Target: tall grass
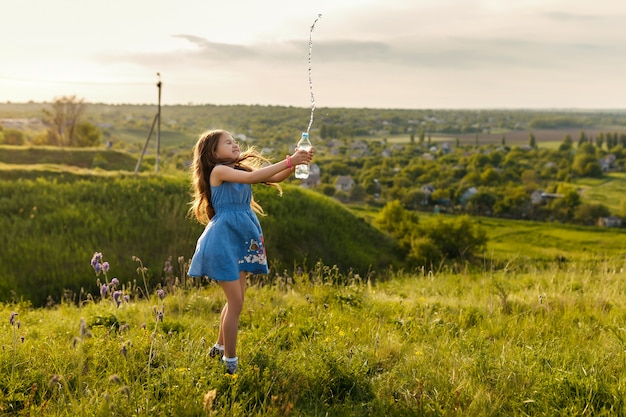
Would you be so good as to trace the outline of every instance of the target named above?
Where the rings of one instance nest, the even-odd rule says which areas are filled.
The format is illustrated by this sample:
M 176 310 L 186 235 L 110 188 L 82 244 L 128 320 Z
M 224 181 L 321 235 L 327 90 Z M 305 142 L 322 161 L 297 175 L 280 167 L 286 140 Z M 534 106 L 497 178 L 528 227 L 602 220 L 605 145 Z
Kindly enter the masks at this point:
M 625 415 L 625 335 L 623 326 L 626 308 L 624 259 L 613 259 L 593 267 L 572 263 L 566 268 L 488 271 L 453 274 L 444 272 L 419 275 L 398 273 L 391 280 L 375 283 L 360 275 L 339 273 L 337 269 L 320 264 L 300 274 L 286 274 L 272 282 L 251 280 L 241 320 L 239 341 L 240 373 L 233 377 L 207 352 L 217 336 L 219 313 L 224 301 L 220 288 L 213 284 L 175 284 L 158 296 L 154 288 L 150 299 L 130 297 L 118 306 L 109 296 L 95 296 L 80 306 L 64 303 L 51 309 L 34 309 L 21 303 L 0 305 L 0 317 L 5 317 L 0 340 L 0 410 L 9 415 L 151 415 L 314 416 L 509 415 L 513 416 L 594 415 Z M 18 313 L 19 328 L 10 322 L 12 312 Z

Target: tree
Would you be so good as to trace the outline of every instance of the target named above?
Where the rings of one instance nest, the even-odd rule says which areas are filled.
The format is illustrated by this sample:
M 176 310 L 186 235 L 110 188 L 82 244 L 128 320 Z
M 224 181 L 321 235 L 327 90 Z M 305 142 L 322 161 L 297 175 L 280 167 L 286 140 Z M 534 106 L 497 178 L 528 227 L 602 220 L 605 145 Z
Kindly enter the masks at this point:
M 20 130 L 12 128 L 9 128 L 2 131 L 4 139 L 0 143 L 4 143 L 10 145 L 23 145 L 25 142 L 25 137 L 24 133 Z
M 83 99 L 79 99 L 75 96 L 71 96 L 67 97 L 63 97 L 57 98 L 53 101 L 51 110 L 45 109 L 44 113 L 46 117 L 44 121 L 49 127 L 49 137 L 51 141 L 50 145 L 63 146 L 76 146 L 76 130 L 82 115 L 85 109 L 85 104 Z
M 76 127 L 76 132 L 74 141 L 73 145 L 80 147 L 88 147 L 98 145 L 102 140 L 102 131 L 98 127 L 93 124 L 89 122 L 80 122 Z
M 588 141 L 585 131 L 581 131 L 579 137 L 578 145 L 579 147 L 585 143 L 589 142 Z
M 581 224 L 590 225 L 595 225 L 599 217 L 607 217 L 611 215 L 610 211 L 608 207 L 602 204 L 596 203 L 587 203 L 579 205 L 575 210 L 574 213 L 574 221 Z
M 529 136 L 529 146 L 534 149 L 538 148 L 537 147 L 537 144 L 536 139 L 533 133 L 530 133 Z
M 572 165 L 572 170 L 582 177 L 602 177 L 602 168 L 597 158 L 593 155 L 586 153 L 578 153 L 576 156 Z
M 559 151 L 569 151 L 572 149 L 573 145 L 573 141 L 571 137 L 571 135 L 567 134 L 563 140 L 563 141 L 559 147 Z
M 479 192 L 470 197 L 465 208 L 468 213 L 476 215 L 491 215 L 493 212 L 493 207 L 497 200 L 495 196 L 489 192 L 483 191 L 479 191 Z
M 439 219 L 435 222 L 420 228 L 421 235 L 430 240 L 438 250 L 441 257 L 440 259 L 431 259 L 430 262 L 437 262 L 446 259 L 459 259 L 457 258 L 469 259 L 484 248 L 488 240 L 484 229 L 471 220 L 469 216 L 461 216 L 450 220 Z M 427 248 L 429 252 L 433 253 L 431 245 L 417 245 L 418 247 Z M 424 258 L 418 254 L 411 254 L 417 258 Z
M 374 220 L 374 223 L 382 230 L 388 233 L 399 241 L 400 245 L 406 249 L 410 246 L 412 235 L 416 233 L 416 228 L 419 222 L 419 217 L 415 212 L 409 211 L 404 209 L 399 200 L 394 200 L 389 202 L 383 207 Z

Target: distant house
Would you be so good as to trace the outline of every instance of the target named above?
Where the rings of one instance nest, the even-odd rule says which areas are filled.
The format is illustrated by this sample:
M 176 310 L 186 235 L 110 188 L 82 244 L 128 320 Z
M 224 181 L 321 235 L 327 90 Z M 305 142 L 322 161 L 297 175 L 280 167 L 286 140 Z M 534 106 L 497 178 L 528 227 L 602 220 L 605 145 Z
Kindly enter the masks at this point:
M 531 201 L 532 204 L 536 205 L 543 204 L 550 200 L 563 197 L 563 194 L 551 193 L 547 193 L 539 189 L 537 189 L 532 193 L 530 197 Z
M 420 190 L 424 193 L 424 197 L 421 203 L 421 205 L 428 205 L 430 199 L 432 194 L 435 190 L 435 187 L 430 184 L 421 185 Z
M 621 227 L 622 225 L 622 220 L 620 217 L 616 216 L 610 216 L 606 217 L 600 217 L 598 220 L 598 225 L 602 227 Z
M 434 186 L 430 184 L 425 184 L 427 185 L 422 185 L 420 188 L 421 191 L 428 196 L 429 196 L 435 191 L 435 187 Z
M 608 171 L 612 170 L 616 168 L 616 158 L 615 154 L 609 154 L 599 160 L 599 162 L 603 171 Z
M 468 202 L 471 197 L 478 193 L 478 191 L 476 187 L 469 187 L 460 197 L 460 201 L 462 205 L 464 205 Z
M 337 139 L 331 139 L 331 140 L 327 142 L 328 152 L 329 154 L 334 155 L 339 155 L 341 151 L 341 147 L 343 146 L 343 142 Z
M 356 158 L 366 156 L 370 155 L 369 154 L 369 148 L 367 143 L 362 141 L 357 141 L 353 143 L 352 143 L 350 147 L 351 149 L 351 156 L 352 158 Z
M 335 185 L 336 190 L 339 191 L 349 192 L 355 185 L 355 183 L 352 177 L 350 176 L 338 176 Z

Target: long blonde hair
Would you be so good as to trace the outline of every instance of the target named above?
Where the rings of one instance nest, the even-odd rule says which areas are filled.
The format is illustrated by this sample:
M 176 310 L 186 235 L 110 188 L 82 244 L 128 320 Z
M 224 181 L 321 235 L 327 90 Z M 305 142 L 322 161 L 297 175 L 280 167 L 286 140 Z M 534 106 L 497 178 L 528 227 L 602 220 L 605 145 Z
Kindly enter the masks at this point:
M 225 163 L 234 163 L 234 168 L 247 171 L 252 171 L 270 162 L 252 147 L 249 148 L 242 152 L 236 161 L 218 159 L 215 154 L 221 134 L 228 133 L 224 130 L 210 130 L 203 133 L 198 140 L 194 148 L 191 170 L 192 178 L 192 194 L 193 198 L 189 211 L 191 216 L 196 218 L 202 224 L 207 224 L 216 213 L 211 201 L 210 176 L 214 166 Z M 251 198 L 251 208 L 260 215 L 265 215 L 262 207 Z M 282 190 L 279 184 L 275 183 L 265 183 L 277 188 L 282 195 Z

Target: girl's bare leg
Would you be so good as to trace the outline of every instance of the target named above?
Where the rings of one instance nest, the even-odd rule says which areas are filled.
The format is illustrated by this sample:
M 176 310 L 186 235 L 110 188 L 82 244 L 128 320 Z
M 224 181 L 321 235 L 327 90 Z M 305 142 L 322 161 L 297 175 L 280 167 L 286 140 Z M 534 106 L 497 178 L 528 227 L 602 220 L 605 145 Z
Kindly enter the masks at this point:
M 218 343 L 223 344 L 225 350 L 223 355 L 227 358 L 233 358 L 237 357 L 236 352 L 236 347 L 238 328 L 240 315 L 243 306 L 247 272 L 241 272 L 238 280 L 234 281 L 219 281 L 227 299 L 227 303 L 222 311 L 220 329 L 218 337 Z M 220 338 L 224 342 L 220 343 Z

